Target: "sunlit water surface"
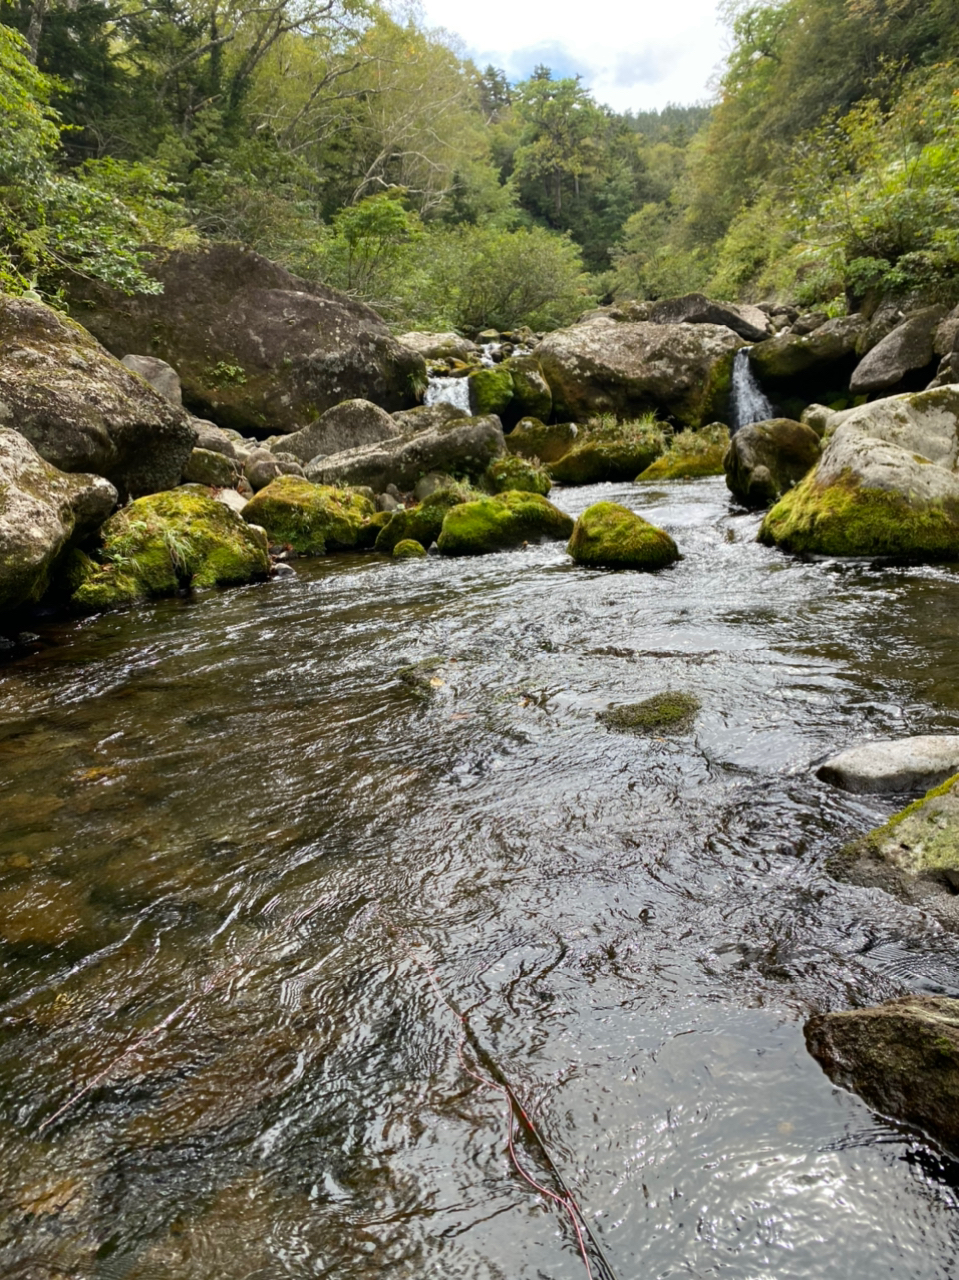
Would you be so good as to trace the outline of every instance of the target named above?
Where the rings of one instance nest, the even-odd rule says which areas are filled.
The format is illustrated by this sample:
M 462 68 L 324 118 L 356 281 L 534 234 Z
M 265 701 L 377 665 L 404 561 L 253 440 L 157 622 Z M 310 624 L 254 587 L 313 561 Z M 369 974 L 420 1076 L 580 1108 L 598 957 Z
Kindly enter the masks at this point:
M 757 518 L 732 514 L 722 479 L 653 487 L 599 486 L 553 494 L 573 514 L 603 496 L 626 502 L 672 532 L 685 558 L 659 575 L 583 571 L 556 544 L 473 560 L 392 563 L 370 555 L 298 562 L 296 578 L 38 629 L 40 641 L 0 670 L 0 1245 L 3 1275 L 21 1280 L 271 1280 L 280 1277 L 572 1280 L 586 1275 L 566 1220 L 518 1176 L 507 1155 L 505 1101 L 473 1079 L 456 1009 L 529 1110 L 622 1280 L 687 1277 L 759 1280 L 955 1276 L 957 1168 L 832 1085 L 805 1051 L 801 1024 L 810 1010 L 869 1003 L 909 991 L 959 992 L 959 940 L 879 892 L 836 886 L 822 870 L 829 851 L 892 812 L 892 802 L 835 792 L 814 780 L 813 766 L 833 750 L 874 737 L 959 729 L 959 576 L 954 567 L 889 569 L 793 561 L 754 543 Z M 693 692 L 703 704 L 691 733 L 651 738 L 607 730 L 596 713 L 670 688 Z M 520 1156 L 538 1178 L 548 1177 L 537 1151 L 520 1139 Z

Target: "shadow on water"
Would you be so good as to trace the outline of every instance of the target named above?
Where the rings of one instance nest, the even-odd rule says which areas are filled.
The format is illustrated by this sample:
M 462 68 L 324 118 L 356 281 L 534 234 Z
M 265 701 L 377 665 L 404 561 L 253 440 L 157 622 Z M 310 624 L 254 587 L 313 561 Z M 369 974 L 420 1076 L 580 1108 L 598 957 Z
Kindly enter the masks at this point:
M 573 514 L 601 495 L 629 503 L 675 535 L 685 559 L 658 576 L 581 571 L 556 544 L 473 561 L 388 563 L 371 557 L 299 562 L 297 578 L 55 627 L 0 673 L 0 1225 L 6 1276 L 91 1278 L 460 1277 L 467 1280 L 571 1280 L 585 1274 L 565 1221 L 519 1178 L 506 1156 L 504 1101 L 463 1071 L 456 1006 L 531 1112 L 622 1280 L 652 1277 L 944 1277 L 955 1274 L 956 1167 L 831 1085 L 803 1048 L 802 1020 L 809 1010 L 863 1004 L 912 990 L 959 993 L 959 942 L 881 893 L 836 885 L 822 871 L 829 851 L 892 812 L 887 801 L 829 791 L 811 773 L 826 753 L 866 738 L 957 729 L 959 577 L 951 568 L 884 569 L 789 560 L 754 543 L 756 517 L 730 514 L 722 479 L 660 487 L 600 486 L 557 494 Z M 655 737 L 609 731 L 596 714 L 671 688 L 694 693 L 702 707 L 689 732 Z

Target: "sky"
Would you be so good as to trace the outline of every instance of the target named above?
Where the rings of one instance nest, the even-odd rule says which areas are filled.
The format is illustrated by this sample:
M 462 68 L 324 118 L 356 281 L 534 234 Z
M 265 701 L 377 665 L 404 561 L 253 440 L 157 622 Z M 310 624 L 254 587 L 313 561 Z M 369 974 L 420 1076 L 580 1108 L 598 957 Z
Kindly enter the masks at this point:
M 597 101 L 618 110 L 660 108 L 671 102 L 687 105 L 710 97 L 708 83 L 720 64 L 727 48 L 725 33 L 716 16 L 716 0 L 473 0 L 420 0 L 416 6 L 429 27 L 444 27 L 461 38 L 463 55 L 472 57 L 481 68 L 490 63 L 505 70 L 511 82 L 527 78 L 539 62 L 551 67 L 556 77 L 580 74 Z

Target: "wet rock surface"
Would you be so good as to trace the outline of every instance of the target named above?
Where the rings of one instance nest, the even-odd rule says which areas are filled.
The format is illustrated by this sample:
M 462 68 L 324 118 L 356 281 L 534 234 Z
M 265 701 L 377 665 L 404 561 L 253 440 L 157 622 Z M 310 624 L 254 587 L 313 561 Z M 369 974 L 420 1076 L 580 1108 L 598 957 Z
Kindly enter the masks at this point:
M 924 790 L 937 785 L 959 771 L 959 735 L 920 735 L 896 740 L 874 742 L 851 748 L 830 758 L 817 769 L 817 776 L 824 781 L 853 793 L 891 793 Z

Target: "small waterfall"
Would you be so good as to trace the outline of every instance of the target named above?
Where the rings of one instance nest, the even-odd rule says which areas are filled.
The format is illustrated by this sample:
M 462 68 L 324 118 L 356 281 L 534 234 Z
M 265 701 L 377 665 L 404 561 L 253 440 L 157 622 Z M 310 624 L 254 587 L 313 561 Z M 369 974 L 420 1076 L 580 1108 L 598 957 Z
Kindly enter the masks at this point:
M 440 403 L 448 403 L 470 414 L 469 380 L 466 376 L 454 377 L 430 377 L 424 399 L 424 405 L 432 405 Z
M 753 423 L 767 420 L 775 416 L 775 408 L 763 392 L 753 373 L 748 356 L 749 347 L 743 347 L 737 351 L 734 359 L 730 400 L 730 435 L 734 434 L 742 427 Z

